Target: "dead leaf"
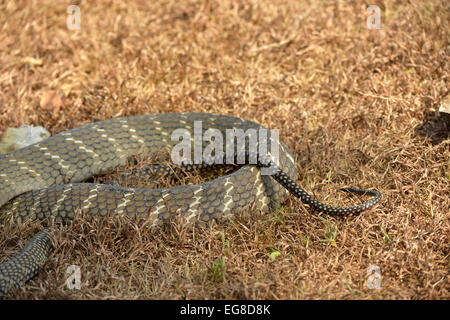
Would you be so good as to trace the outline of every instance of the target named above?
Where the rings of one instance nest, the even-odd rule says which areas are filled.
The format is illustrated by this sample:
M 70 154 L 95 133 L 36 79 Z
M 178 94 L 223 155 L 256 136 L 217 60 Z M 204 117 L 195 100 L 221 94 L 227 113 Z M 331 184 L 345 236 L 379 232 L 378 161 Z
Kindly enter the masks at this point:
M 53 110 L 55 112 L 59 111 L 62 106 L 63 106 L 65 97 L 63 91 L 61 90 L 51 90 L 43 93 L 40 100 L 40 104 L 41 108 L 49 110 Z

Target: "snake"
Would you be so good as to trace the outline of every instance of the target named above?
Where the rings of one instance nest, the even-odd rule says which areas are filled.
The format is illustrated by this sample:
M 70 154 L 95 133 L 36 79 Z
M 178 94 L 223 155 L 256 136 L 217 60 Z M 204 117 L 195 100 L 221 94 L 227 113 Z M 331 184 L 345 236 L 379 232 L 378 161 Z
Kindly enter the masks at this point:
M 244 151 L 244 163 L 232 172 L 203 183 L 166 188 L 128 188 L 109 184 L 91 183 L 85 182 L 90 178 L 110 172 L 121 165 L 126 165 L 132 156 L 156 154 L 164 149 L 173 150 L 180 142 L 180 138 L 173 139 L 174 131 L 181 129 L 193 141 L 191 134 L 205 138 L 210 129 L 225 135 L 231 130 L 243 132 L 257 132 L 266 128 L 255 122 L 228 115 L 196 112 L 181 113 L 160 113 L 109 119 L 90 123 L 70 130 L 61 132 L 47 139 L 24 148 L 0 156 L 0 220 L 4 222 L 14 220 L 70 223 L 80 211 L 88 217 L 105 217 L 112 214 L 146 218 L 151 226 L 161 226 L 175 215 L 181 215 L 185 222 L 203 225 L 234 214 L 248 208 L 265 212 L 274 208 L 291 193 L 314 210 L 330 214 L 356 214 L 373 207 L 381 198 L 379 191 L 351 188 L 344 188 L 340 190 L 363 195 L 372 195 L 371 200 L 348 207 L 335 207 L 322 203 L 310 195 L 296 183 L 297 171 L 293 153 L 280 141 L 278 155 L 275 160 L 269 152 L 256 154 L 256 162 L 250 162 L 252 154 Z M 5 297 L 11 289 L 22 285 L 37 274 L 53 250 L 50 226 L 35 234 L 17 255 L 0 264 L 0 296 Z M 179 161 L 179 167 L 190 169 L 214 164 L 205 157 L 196 162 Z M 253 143 L 248 139 L 244 139 L 239 150 L 252 148 Z M 200 143 L 202 148 L 216 140 L 211 138 Z M 270 169 L 272 174 L 262 174 L 262 169 Z

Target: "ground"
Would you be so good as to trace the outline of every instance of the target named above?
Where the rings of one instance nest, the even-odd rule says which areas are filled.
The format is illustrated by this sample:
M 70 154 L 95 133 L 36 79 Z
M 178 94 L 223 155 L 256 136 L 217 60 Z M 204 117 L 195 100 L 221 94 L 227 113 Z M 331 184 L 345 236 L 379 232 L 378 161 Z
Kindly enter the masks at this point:
M 298 183 L 322 201 L 336 205 L 349 205 L 363 200 L 337 191 L 344 186 L 375 188 L 383 194 L 382 201 L 374 208 L 354 217 L 338 218 L 313 212 L 293 197 L 266 214 L 251 211 L 204 228 L 185 226 L 176 221 L 159 229 L 153 229 L 122 219 L 89 222 L 82 218 L 54 234 L 56 249 L 38 276 L 10 295 L 15 299 L 449 299 L 449 217 L 450 143 L 446 118 L 436 112 L 448 100 L 449 8 L 445 1 L 374 1 L 380 12 L 379 29 L 368 28 L 367 20 L 376 22 L 365 1 L 292 1 L 271 0 L 251 1 L 81 1 L 12 1 L 0 2 L 0 132 L 23 124 L 42 125 L 53 134 L 93 121 L 140 114 L 185 111 L 214 112 L 237 116 L 280 130 L 280 138 L 294 152 L 298 170 Z M 0 263 L 12 256 L 42 227 L 38 224 L 3 223 L 0 227 Z M 80 267 L 81 289 L 68 289 L 66 271 L 71 264 Z M 70 3 L 80 7 L 79 30 L 67 10 Z

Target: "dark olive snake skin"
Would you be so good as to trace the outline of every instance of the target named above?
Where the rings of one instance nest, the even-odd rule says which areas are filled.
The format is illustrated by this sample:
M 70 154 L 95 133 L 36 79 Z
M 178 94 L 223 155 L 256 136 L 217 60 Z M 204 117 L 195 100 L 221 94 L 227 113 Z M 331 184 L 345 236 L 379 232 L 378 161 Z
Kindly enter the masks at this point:
M 381 199 L 379 191 L 347 188 L 341 190 L 361 194 L 368 194 L 374 196 L 371 200 L 355 206 L 343 208 L 326 205 L 313 198 L 295 183 L 296 169 L 292 152 L 281 142 L 277 165 L 268 157 L 262 156 L 257 165 L 245 165 L 231 174 L 200 184 L 161 189 L 134 189 L 115 186 L 80 182 L 94 176 L 108 172 L 120 165 L 124 165 L 131 156 L 138 154 L 152 154 L 173 146 L 179 142 L 170 140 L 174 129 L 183 128 L 193 133 L 194 121 L 202 121 L 203 132 L 209 128 L 215 128 L 224 133 L 226 129 L 237 128 L 245 130 L 262 128 L 259 124 L 231 116 L 203 113 L 166 113 L 114 119 L 92 123 L 58 134 L 41 142 L 0 157 L 0 220 L 5 221 L 11 217 L 23 220 L 41 220 L 67 222 L 75 218 L 75 213 L 81 211 L 92 217 L 104 217 L 111 214 L 135 216 L 145 216 L 154 226 L 162 224 L 174 214 L 181 214 L 186 221 L 201 224 L 230 215 L 239 210 L 251 206 L 257 210 L 266 211 L 286 198 L 287 190 L 317 211 L 333 214 L 346 214 L 357 213 L 372 207 Z M 45 229 L 36 235 L 18 255 L 0 265 L 0 296 L 5 296 L 10 289 L 22 284 L 34 276 L 45 262 L 52 249 L 49 229 Z M 261 175 L 259 168 L 269 166 L 276 168 L 273 175 Z

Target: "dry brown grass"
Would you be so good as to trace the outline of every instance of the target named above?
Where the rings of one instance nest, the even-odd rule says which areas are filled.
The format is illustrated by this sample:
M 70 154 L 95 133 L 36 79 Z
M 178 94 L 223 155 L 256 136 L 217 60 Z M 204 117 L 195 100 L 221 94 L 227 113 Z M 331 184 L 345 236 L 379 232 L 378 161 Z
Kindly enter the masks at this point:
M 346 205 L 351 201 L 336 191 L 339 186 L 375 187 L 384 194 L 381 204 L 357 217 L 341 219 L 313 214 L 292 197 L 272 214 L 261 215 L 254 212 L 205 228 L 184 227 L 176 221 L 161 229 L 151 230 L 121 219 L 88 222 L 81 219 L 56 234 L 57 248 L 39 275 L 10 297 L 20 299 L 140 299 L 445 299 L 449 299 L 449 218 L 450 144 L 447 131 L 437 141 L 417 134 L 419 126 L 429 118 L 448 95 L 449 9 L 447 1 L 376 1 L 382 9 L 381 31 L 366 29 L 365 1 L 233 1 L 79 1 L 81 12 L 81 31 L 70 31 L 66 26 L 68 1 L 0 1 L 0 131 L 23 124 L 42 125 L 54 133 L 100 119 L 156 112 L 195 111 L 218 112 L 250 119 L 272 128 L 280 128 L 282 140 L 294 151 L 299 171 L 298 182 L 324 202 Z M 39 227 L 35 225 L 0 225 L 0 249 L 2 262 L 18 250 Z M 69 291 L 65 286 L 66 268 L 71 264 L 80 265 L 82 274 L 82 290 Z M 371 265 L 380 266 L 382 274 L 381 290 L 371 290 L 366 287 L 366 269 Z M 40 99 L 50 90 L 61 90 L 67 97 L 56 109 L 40 105 Z

